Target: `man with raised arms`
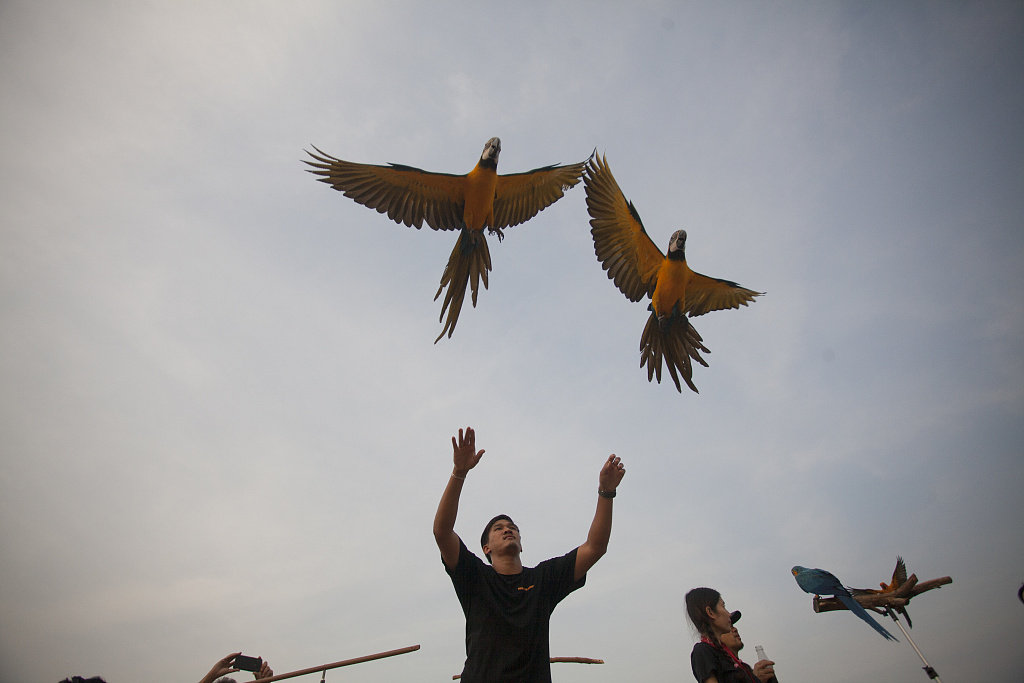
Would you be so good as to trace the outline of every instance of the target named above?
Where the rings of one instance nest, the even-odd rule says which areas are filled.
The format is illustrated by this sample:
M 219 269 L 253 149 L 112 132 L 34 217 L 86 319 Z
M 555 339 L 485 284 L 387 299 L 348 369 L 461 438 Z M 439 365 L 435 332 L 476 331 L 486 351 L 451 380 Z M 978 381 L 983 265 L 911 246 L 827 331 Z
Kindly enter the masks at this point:
M 475 433 L 471 427 L 452 438 L 454 467 L 434 518 L 433 531 L 445 569 L 452 581 L 466 618 L 466 660 L 462 675 L 463 683 L 547 683 L 551 682 L 548 630 L 550 616 L 557 604 L 570 593 L 584 585 L 587 571 L 606 553 L 611 531 L 613 499 L 625 472 L 623 464 L 615 454 L 608 457 L 600 471 L 596 512 L 585 542 L 565 555 L 542 562 L 535 567 L 523 567 L 521 560 L 522 545 L 519 530 L 508 515 L 498 515 L 487 524 L 481 537 L 482 552 L 491 564 L 486 564 L 468 549 L 454 530 L 461 492 L 468 473 L 478 464 L 484 452 L 475 450 Z

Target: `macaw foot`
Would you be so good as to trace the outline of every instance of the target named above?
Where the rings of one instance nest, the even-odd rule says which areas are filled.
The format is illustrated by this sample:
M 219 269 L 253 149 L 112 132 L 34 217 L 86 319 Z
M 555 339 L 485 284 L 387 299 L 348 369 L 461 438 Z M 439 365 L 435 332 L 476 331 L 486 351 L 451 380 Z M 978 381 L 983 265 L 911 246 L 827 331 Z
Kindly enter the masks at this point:
M 503 230 L 499 228 L 494 228 L 488 227 L 488 231 L 490 235 L 497 235 L 500 244 L 503 239 Z

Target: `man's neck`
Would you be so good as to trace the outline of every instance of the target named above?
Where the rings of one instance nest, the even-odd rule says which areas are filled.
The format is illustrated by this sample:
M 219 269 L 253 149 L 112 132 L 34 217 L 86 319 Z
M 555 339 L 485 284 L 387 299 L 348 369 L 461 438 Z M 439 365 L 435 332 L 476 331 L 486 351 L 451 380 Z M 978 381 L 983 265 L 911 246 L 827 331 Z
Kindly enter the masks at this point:
M 492 566 L 497 573 L 505 575 L 514 575 L 522 572 L 523 568 L 520 558 L 518 554 L 505 556 L 499 556 L 492 553 Z

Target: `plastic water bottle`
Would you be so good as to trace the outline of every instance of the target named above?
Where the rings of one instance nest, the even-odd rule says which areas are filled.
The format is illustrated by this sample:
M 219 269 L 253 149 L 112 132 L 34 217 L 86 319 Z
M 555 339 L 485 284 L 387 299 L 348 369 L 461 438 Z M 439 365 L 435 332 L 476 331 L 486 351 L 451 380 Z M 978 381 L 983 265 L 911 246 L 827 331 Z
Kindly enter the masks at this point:
M 763 646 L 757 645 L 755 649 L 758 660 L 759 661 L 768 659 L 765 653 Z

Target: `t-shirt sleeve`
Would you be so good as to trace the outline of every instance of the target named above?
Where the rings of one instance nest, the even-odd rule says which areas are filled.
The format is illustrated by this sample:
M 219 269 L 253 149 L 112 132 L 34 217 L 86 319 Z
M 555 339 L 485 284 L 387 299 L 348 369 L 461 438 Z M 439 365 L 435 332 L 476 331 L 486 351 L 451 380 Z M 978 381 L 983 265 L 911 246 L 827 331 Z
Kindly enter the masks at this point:
M 460 548 L 458 560 L 455 567 L 449 568 L 442 559 L 442 564 L 450 578 L 464 612 L 468 615 L 470 610 L 474 591 L 473 587 L 476 583 L 476 579 L 481 569 L 482 561 L 466 547 L 460 537 Z
M 545 573 L 545 584 L 548 588 L 552 605 L 556 604 L 569 594 L 586 584 L 586 574 L 578 581 L 574 580 L 576 553 L 576 548 L 565 555 L 547 560 L 537 567 Z
M 461 538 L 459 540 L 459 553 L 457 562 L 454 568 L 449 568 L 441 557 L 442 564 L 454 583 L 460 580 L 464 580 L 475 572 L 481 562 L 465 545 Z
M 695 644 L 691 654 L 691 663 L 692 671 L 697 683 L 702 683 L 708 678 L 713 676 L 720 681 L 722 680 L 722 673 L 720 670 L 719 659 L 716 655 L 713 648 L 703 642 L 699 642 Z

